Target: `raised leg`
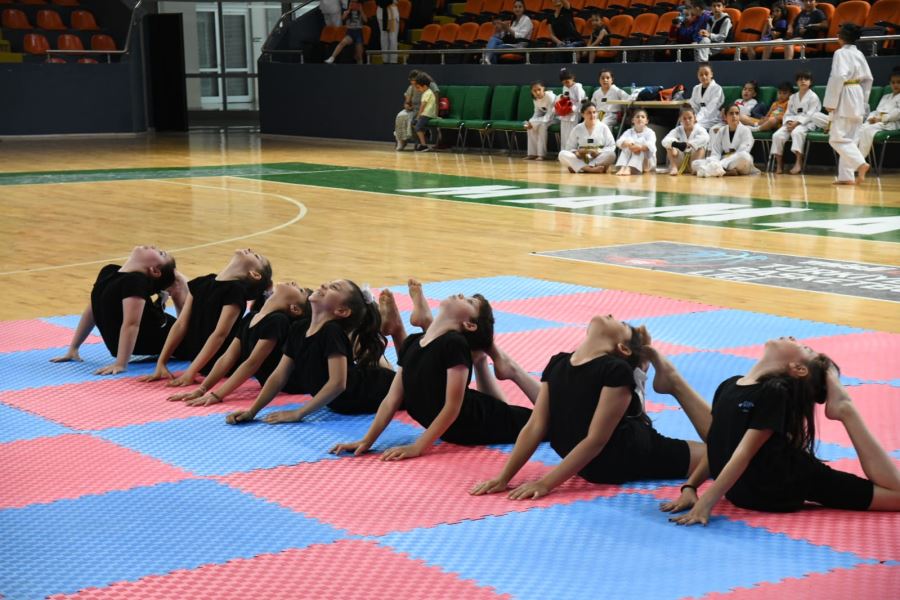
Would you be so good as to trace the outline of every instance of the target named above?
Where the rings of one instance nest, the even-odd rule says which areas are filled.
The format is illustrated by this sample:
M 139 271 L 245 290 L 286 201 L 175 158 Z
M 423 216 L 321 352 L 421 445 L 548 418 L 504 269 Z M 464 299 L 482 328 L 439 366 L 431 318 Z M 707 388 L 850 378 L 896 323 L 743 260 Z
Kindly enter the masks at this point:
M 432 312 L 422 290 L 422 286 L 420 282 L 413 278 L 408 279 L 408 290 L 413 302 L 413 310 L 410 317 L 411 324 L 426 330 L 429 328 L 433 320 Z
M 532 403 L 536 402 L 540 389 L 540 383 L 528 374 L 523 367 L 522 367 L 504 351 L 495 344 L 486 351 L 493 361 L 494 373 L 497 379 L 513 381 L 529 399 Z
M 379 296 L 379 311 L 381 315 L 382 322 L 381 333 L 392 338 L 398 352 L 407 337 L 406 331 L 392 292 L 387 289 L 383 289 Z
M 651 346 L 646 346 L 647 351 L 650 362 L 654 365 L 655 374 L 653 382 L 653 388 L 657 393 L 670 394 L 676 398 L 702 440 L 706 441 L 712 419 L 711 408 L 681 375 L 668 359 Z

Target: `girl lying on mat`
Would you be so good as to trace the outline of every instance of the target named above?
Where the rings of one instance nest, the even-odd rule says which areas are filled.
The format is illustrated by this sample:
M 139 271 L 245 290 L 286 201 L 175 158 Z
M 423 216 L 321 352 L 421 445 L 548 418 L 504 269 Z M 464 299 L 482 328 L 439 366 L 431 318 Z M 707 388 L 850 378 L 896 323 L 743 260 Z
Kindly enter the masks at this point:
M 635 328 L 606 314 L 592 318 L 584 339 L 574 352 L 560 353 L 551 358 L 542 376 L 539 395 L 532 416 L 520 434 L 510 457 L 499 476 L 472 487 L 470 493 L 477 495 L 506 491 L 509 482 L 529 459 L 541 441 L 548 438 L 551 446 L 564 460 L 540 480 L 522 484 L 508 494 L 510 499 L 535 499 L 546 495 L 577 473 L 591 482 L 611 484 L 644 479 L 669 479 L 694 471 L 706 452 L 703 444 L 664 437 L 653 428 L 644 410 L 642 399 L 647 361 L 653 361 L 658 373 L 667 371 L 670 363 L 650 346 L 650 336 L 643 327 Z M 709 407 L 696 395 L 680 398 L 683 408 L 702 439 L 706 438 L 710 422 Z
M 161 352 L 167 336 L 176 319 L 163 311 L 168 294 L 172 299 L 180 315 L 188 293 L 185 278 L 175 270 L 175 259 L 162 249 L 146 245 L 135 247 L 124 265 L 109 264 L 103 267 L 98 274 L 91 293 L 90 302 L 82 314 L 67 353 L 63 356 L 52 359 L 51 362 L 81 361 L 79 348 L 96 325 L 108 350 L 116 360 L 113 364 L 98 369 L 95 374 L 104 375 L 124 372 L 132 355 L 156 355 Z M 156 302 L 151 298 L 157 296 Z
M 282 356 L 282 349 L 287 339 L 292 322 L 309 317 L 310 309 L 309 297 L 313 291 L 299 286 L 294 282 L 284 282 L 276 285 L 272 294 L 268 297 L 260 310 L 250 312 L 241 320 L 236 334 L 225 353 L 216 361 L 209 374 L 195 390 L 170 396 L 168 401 L 184 401 L 187 406 L 207 406 L 221 402 L 248 379 L 254 376 L 263 386 L 276 368 Z M 217 383 L 227 377 L 226 381 L 217 389 L 213 390 Z
M 310 318 L 293 324 L 288 335 L 280 362 L 266 382 L 252 406 L 247 410 L 231 413 L 226 418 L 226 423 L 235 424 L 250 421 L 284 389 L 294 393 L 310 394 L 312 398 L 299 409 L 274 412 L 267 415 L 264 420 L 271 424 L 301 421 L 304 417 L 325 406 L 336 412 L 347 414 L 374 413 L 390 387 L 395 373 L 381 365 L 386 342 L 381 332 L 381 320 L 377 304 L 371 294 L 348 279 L 325 282 L 309 296 Z
M 160 379 L 169 379 L 167 386 L 181 386 L 194 383 L 195 377 L 222 354 L 236 333 L 239 320 L 245 311 L 247 302 L 251 300 L 261 303 L 265 293 L 272 286 L 272 268 L 268 259 L 249 248 L 235 250 L 229 262 L 217 275 L 213 273 L 192 279 L 187 285 L 187 296 L 178 319 L 170 329 L 158 358 L 154 374 L 140 377 L 138 381 L 154 381 Z M 192 361 L 186 370 L 175 379 L 167 366 L 168 360 L 173 357 Z
M 732 377 L 722 383 L 715 393 L 706 456 L 692 473 L 677 500 L 662 504 L 661 509 L 668 512 L 691 511 L 670 519 L 680 524 L 708 523 L 713 507 L 723 495 L 739 507 L 760 511 L 785 512 L 799 510 L 808 500 L 834 509 L 900 511 L 900 471 L 868 429 L 839 379 L 839 368 L 827 357 L 789 337 L 768 341 L 762 356 L 746 375 Z M 840 421 L 847 431 L 868 479 L 833 469 L 815 457 L 815 404 L 823 404 L 826 418 Z M 697 487 L 711 475 L 716 481 L 698 498 Z M 676 397 L 690 389 L 683 384 L 672 392 Z
M 536 397 L 538 384 L 517 364 L 493 344 L 494 317 L 489 302 L 479 294 L 467 297 L 460 294 L 449 297 L 441 303 L 439 311 L 425 332 L 406 337 L 399 352 L 397 376 L 363 440 L 335 445 L 331 453 L 353 452 L 356 456 L 365 453 L 375 442 L 401 406 L 426 429 L 414 444 L 387 449 L 381 457 L 385 460 L 398 460 L 416 457 L 427 452 L 438 439 L 453 443 L 468 445 L 511 443 L 528 420 L 532 410 L 507 403 L 496 377 L 513 380 L 533 402 Z M 476 372 L 478 389 L 469 389 L 473 368 Z M 487 364 L 487 355 L 494 360 L 494 374 Z M 389 319 L 399 322 L 398 314 Z

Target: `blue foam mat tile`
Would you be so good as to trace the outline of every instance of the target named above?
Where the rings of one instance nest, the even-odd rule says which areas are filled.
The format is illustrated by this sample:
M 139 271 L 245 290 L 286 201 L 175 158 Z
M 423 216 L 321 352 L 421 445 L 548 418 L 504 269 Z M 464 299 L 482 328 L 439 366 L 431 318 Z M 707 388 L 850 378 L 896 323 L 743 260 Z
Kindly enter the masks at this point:
M 62 435 L 75 432 L 73 430 L 60 425 L 52 421 L 19 409 L 0 403 L 0 443 Z
M 0 363 L 0 391 L 10 391 L 100 380 L 128 378 L 153 373 L 155 366 L 155 361 L 137 362 L 130 363 L 126 372 L 116 375 L 99 376 L 93 373 L 98 369 L 114 362 L 104 344 L 84 344 L 79 351 L 84 362 L 50 363 L 50 359 L 65 354 L 63 349 L 55 348 L 6 353 Z M 171 361 L 168 366 L 174 372 L 182 371 L 189 364 L 183 361 Z
M 539 297 L 601 291 L 601 288 L 594 288 L 578 285 L 517 276 L 498 276 L 492 277 L 465 279 L 428 283 L 423 284 L 423 291 L 426 297 L 435 300 L 441 300 L 453 294 L 462 293 L 468 295 L 480 293 L 490 302 L 495 302 L 525 299 Z M 408 294 L 408 286 L 395 286 L 390 288 L 394 292 Z
M 132 581 L 151 574 L 163 574 L 176 569 L 191 569 L 203 564 L 216 563 L 320 543 L 329 543 L 346 536 L 342 531 L 286 508 L 209 480 L 189 480 L 40 505 L 0 511 L 0 557 L 0 596 L 19 599 L 37 599 L 53 593 L 73 593 L 92 586 L 103 586 L 118 581 Z
M 495 334 L 514 333 L 519 332 L 567 327 L 568 325 L 562 322 L 551 321 L 508 312 L 498 311 L 493 312 L 495 320 L 494 330 Z M 409 334 L 420 333 L 421 329 L 410 324 L 409 319 L 410 311 L 401 311 L 401 317 Z
M 72 315 L 65 315 L 41 318 L 42 321 L 55 325 L 68 328 L 73 330 L 76 329 L 81 317 L 80 313 Z M 100 336 L 99 331 L 95 326 L 91 332 L 93 335 Z
M 662 435 L 670 438 L 694 441 L 700 442 L 701 440 L 686 414 L 682 411 L 667 410 L 648 414 L 651 420 L 654 428 Z
M 857 333 L 862 333 L 863 329 L 732 309 L 721 310 L 647 318 L 643 322 L 654 338 L 677 344 L 710 350 L 757 345 L 782 336 L 793 336 L 800 339 Z
M 296 408 L 299 404 L 272 408 L 261 412 L 254 423 L 231 425 L 225 424 L 225 415 L 220 414 L 93 431 L 94 435 L 140 452 L 199 475 L 213 476 L 300 463 L 338 459 L 327 452 L 337 443 L 354 441 L 363 437 L 372 421 L 374 415 L 345 416 L 323 410 L 300 423 L 270 425 L 261 421 L 267 412 Z M 392 421 L 376 444 L 375 451 L 413 442 L 421 430 L 398 421 Z
M 558 465 L 563 460 L 550 446 L 549 442 L 542 442 L 537 448 L 530 460 L 540 462 L 547 465 L 554 466 Z M 515 444 L 496 444 L 489 447 L 507 454 L 511 453 Z
M 682 528 L 667 522 L 668 515 L 658 510 L 658 500 L 646 494 L 627 494 L 555 506 L 383 536 L 377 542 L 475 582 L 522 600 L 556 598 L 619 598 L 625 589 L 629 598 L 675 599 L 784 579 L 867 562 L 853 554 L 838 552 L 720 517 L 714 518 L 708 527 Z
M 821 460 L 826 461 L 834 461 L 849 458 L 857 458 L 858 456 L 855 450 L 850 446 L 844 446 L 819 440 L 817 439 L 815 447 L 815 456 Z

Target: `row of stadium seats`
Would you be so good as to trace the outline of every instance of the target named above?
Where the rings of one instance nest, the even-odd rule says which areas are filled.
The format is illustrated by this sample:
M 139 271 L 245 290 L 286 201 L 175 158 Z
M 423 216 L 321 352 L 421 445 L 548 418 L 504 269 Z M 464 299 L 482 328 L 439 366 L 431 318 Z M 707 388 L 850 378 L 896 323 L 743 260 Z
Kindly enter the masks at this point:
M 45 0 L 0 0 L 0 5 L 7 4 L 39 5 L 44 5 L 49 3 Z M 50 3 L 58 6 L 73 7 L 79 6 L 78 0 L 52 0 Z
M 457 139 L 460 146 L 465 147 L 469 130 L 478 133 L 482 146 L 492 146 L 495 132 L 501 132 L 506 138 L 508 147 L 518 146 L 514 134 L 525 131 L 524 122 L 532 117 L 534 109 L 530 85 L 516 86 L 511 85 L 483 86 L 442 85 L 440 89 L 440 96 L 449 100 L 449 112 L 444 116 L 430 120 L 429 126 L 442 130 L 455 130 L 458 135 Z M 900 143 L 900 130 L 879 132 L 875 137 L 875 145 L 882 145 L 881 157 L 883 162 L 885 145 L 889 143 Z M 890 85 L 882 87 L 873 87 L 869 100 L 870 108 L 874 110 L 884 94 L 892 94 Z M 769 86 L 760 86 L 758 101 L 769 105 L 776 98 L 777 88 Z M 742 86 L 723 86 L 726 107 L 741 97 Z M 754 138 L 761 143 L 767 155 L 773 132 L 754 132 Z M 813 143 L 824 143 L 828 141 L 828 133 L 812 132 L 807 135 L 807 147 Z M 811 89 L 820 99 L 824 97 L 825 86 L 819 85 Z M 560 130 L 558 123 L 551 125 L 549 131 L 558 135 Z M 593 92 L 595 87 L 584 85 L 588 98 Z M 558 95 L 562 92 L 560 87 L 547 87 Z M 631 92 L 630 87 L 625 86 L 624 91 Z
M 5 8 L 0 19 L 3 28 L 23 30 L 33 29 L 32 24 L 24 11 L 16 8 Z M 37 29 L 54 30 L 60 30 L 67 29 L 59 12 L 53 9 L 42 9 L 37 12 L 36 19 L 36 25 Z M 70 16 L 70 29 L 86 31 L 94 31 L 100 29 L 92 13 L 85 10 L 74 10 Z
M 0 23 L 3 27 L 3 35 L 9 41 L 12 51 L 24 56 L 24 60 L 60 63 L 72 62 L 85 63 L 97 63 L 97 59 L 85 57 L 77 60 L 75 56 L 46 58 L 50 49 L 80 52 L 88 50 L 110 52 L 118 50 L 115 40 L 99 26 L 92 12 L 80 9 L 77 0 L 55 0 L 56 8 L 46 8 L 44 3 L 34 0 L 30 2 L 17 4 L 17 8 L 3 8 L 0 12 Z

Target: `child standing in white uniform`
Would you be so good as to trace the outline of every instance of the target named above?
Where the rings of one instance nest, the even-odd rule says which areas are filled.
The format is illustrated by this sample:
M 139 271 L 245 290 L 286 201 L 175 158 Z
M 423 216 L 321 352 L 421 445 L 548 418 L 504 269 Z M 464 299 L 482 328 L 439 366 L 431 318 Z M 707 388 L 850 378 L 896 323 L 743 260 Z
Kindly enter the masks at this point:
M 581 84 L 575 81 L 575 74 L 564 68 L 560 70 L 559 78 L 562 84 L 562 96 L 568 96 L 571 103 L 571 111 L 561 115 L 559 107 L 555 109 L 560 121 L 560 146 L 565 147 L 567 143 L 568 137 L 579 121 L 579 116 L 582 104 L 586 99 L 586 94 Z M 561 100 L 558 97 L 557 104 Z
M 532 84 L 531 90 L 534 106 L 534 114 L 524 125 L 526 129 L 527 139 L 527 151 L 526 160 L 544 160 L 547 147 L 547 130 L 555 117 L 554 108 L 556 97 L 553 92 L 545 89 L 543 82 L 537 81 Z
M 583 122 L 576 126 L 571 133 L 564 148 L 559 154 L 559 161 L 574 173 L 604 173 L 610 165 L 614 163 L 616 158 L 615 154 L 616 142 L 609 128 L 599 120 L 596 107 L 589 101 L 582 109 Z
M 699 84 L 693 87 L 689 105 L 694 109 L 699 124 L 708 131 L 714 126 L 721 123 L 719 112 L 724 102 L 724 93 L 721 87 L 715 82 L 712 68 L 707 64 L 701 64 L 697 73 Z
M 704 159 L 710 139 L 708 132 L 696 122 L 696 115 L 690 106 L 685 106 L 681 112 L 679 125 L 668 133 L 662 140 L 661 145 L 666 149 L 670 175 L 676 176 L 687 170 L 692 173 L 691 165 L 693 161 Z
M 872 88 L 873 76 L 864 56 L 855 45 L 860 36 L 860 27 L 852 23 L 844 23 L 841 27 L 838 36 L 840 48 L 834 52 L 831 72 L 827 84 L 824 102 L 825 109 L 831 114 L 832 120 L 829 136 L 829 143 L 839 156 L 837 184 L 850 185 L 863 182 L 869 166 L 854 141 L 868 109 L 868 99 Z
M 633 114 L 632 121 L 632 127 L 625 131 L 618 140 L 617 144 L 620 149 L 619 157 L 616 163 L 617 170 L 616 174 L 620 176 L 627 176 L 633 174 L 639 174 L 654 169 L 656 165 L 656 136 L 654 131 L 648 127 L 648 117 L 646 111 L 640 109 Z
M 802 171 L 803 165 L 805 142 L 807 133 L 816 129 L 815 125 L 811 120 L 812 116 L 821 111 L 821 102 L 817 95 L 810 89 L 812 84 L 812 74 L 807 71 L 800 71 L 796 77 L 798 91 L 790 96 L 786 112 L 783 118 L 783 125 L 773 134 L 771 152 L 776 162 L 776 174 L 783 174 L 783 155 L 785 143 L 790 139 L 796 159 L 795 166 L 791 169 L 790 174 L 798 174 Z

